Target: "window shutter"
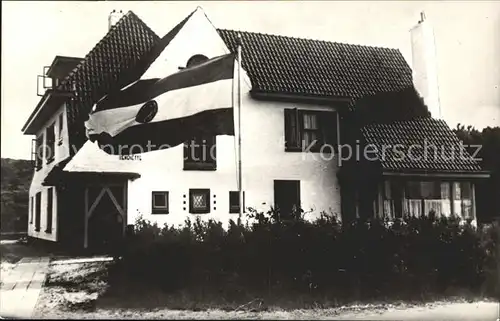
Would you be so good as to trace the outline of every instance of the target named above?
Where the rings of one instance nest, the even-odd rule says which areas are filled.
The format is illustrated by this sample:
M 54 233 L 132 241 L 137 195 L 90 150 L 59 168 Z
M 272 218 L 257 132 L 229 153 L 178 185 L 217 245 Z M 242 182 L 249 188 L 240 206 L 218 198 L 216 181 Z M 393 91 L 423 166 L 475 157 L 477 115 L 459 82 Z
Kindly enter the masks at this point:
M 336 150 L 337 146 L 337 112 L 324 112 L 319 118 L 323 139 L 324 137 L 324 143 L 333 146 Z
M 298 132 L 299 134 L 298 127 L 298 109 L 284 109 L 285 117 L 284 116 L 285 123 L 285 146 L 286 150 L 299 148 L 299 141 Z

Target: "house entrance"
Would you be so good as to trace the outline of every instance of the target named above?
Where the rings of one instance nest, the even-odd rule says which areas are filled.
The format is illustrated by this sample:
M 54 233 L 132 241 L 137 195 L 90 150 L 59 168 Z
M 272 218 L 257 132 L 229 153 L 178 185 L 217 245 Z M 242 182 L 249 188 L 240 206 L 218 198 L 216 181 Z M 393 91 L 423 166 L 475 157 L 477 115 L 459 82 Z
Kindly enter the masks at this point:
M 124 185 L 93 185 L 86 187 L 85 192 L 86 214 L 85 236 L 84 247 L 94 250 L 109 252 L 116 248 L 122 239 L 124 235 L 126 223 L 126 189 Z
M 296 180 L 274 180 L 274 201 L 275 207 L 279 210 L 281 217 L 285 218 L 289 218 L 294 210 L 300 210 L 300 181 Z

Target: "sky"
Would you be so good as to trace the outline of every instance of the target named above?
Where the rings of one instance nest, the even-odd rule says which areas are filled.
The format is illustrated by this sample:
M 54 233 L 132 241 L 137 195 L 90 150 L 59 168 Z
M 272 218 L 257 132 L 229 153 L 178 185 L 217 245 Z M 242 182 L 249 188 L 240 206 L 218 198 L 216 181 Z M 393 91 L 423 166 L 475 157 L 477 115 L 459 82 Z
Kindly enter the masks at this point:
M 40 99 L 37 95 L 37 75 L 42 74 L 43 67 L 50 65 L 56 55 L 84 57 L 107 32 L 109 14 L 113 9 L 134 12 L 161 37 L 198 6 L 202 7 L 209 18 L 217 28 L 232 29 L 349 43 L 396 48 L 400 50 L 411 67 L 410 29 L 419 21 L 420 12 L 424 11 L 434 29 L 436 44 L 440 97 L 442 116 L 452 128 L 458 123 L 481 128 L 500 125 L 500 1 L 473 1 L 274 1 L 211 1 L 207 2 L 187 1 L 172 2 L 168 1 L 148 2 L 89 1 L 85 2 L 67 1 L 12 1 L 2 2 L 2 15 L 1 158 L 30 159 L 31 137 L 23 135 L 21 129 Z

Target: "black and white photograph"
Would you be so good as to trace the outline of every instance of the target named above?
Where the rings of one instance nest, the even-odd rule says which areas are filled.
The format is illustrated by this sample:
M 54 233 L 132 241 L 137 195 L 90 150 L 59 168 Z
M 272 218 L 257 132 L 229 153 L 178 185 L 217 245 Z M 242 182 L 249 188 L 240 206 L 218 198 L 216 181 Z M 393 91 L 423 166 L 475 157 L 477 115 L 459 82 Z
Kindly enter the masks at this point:
M 0 319 L 275 319 L 384 320 L 453 320 L 500 321 L 500 1 L 339 1 L 286 0 L 280 1 L 2 1 Z

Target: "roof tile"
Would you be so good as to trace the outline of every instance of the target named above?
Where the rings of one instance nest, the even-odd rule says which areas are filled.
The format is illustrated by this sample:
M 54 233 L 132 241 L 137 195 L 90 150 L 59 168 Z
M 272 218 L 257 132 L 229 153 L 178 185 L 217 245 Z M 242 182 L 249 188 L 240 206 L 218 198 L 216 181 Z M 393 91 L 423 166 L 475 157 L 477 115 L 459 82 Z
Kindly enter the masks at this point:
M 461 142 L 444 121 L 431 118 L 416 119 L 389 123 L 367 125 L 361 129 L 364 140 L 369 145 L 375 146 L 382 168 L 389 170 L 416 170 L 446 172 L 473 172 L 482 170 L 480 166 L 464 149 Z
M 390 91 L 399 90 L 412 86 L 412 72 L 398 49 L 394 49 L 347 44 L 281 36 L 257 33 L 218 29 L 220 35 L 231 51 L 236 51 L 237 35 L 241 35 L 243 46 L 242 54 L 243 62 L 243 68 L 247 71 L 252 84 L 252 91 L 272 93 L 292 94 L 325 97 L 330 96 L 338 96 L 352 98 L 357 98 L 382 91 Z

